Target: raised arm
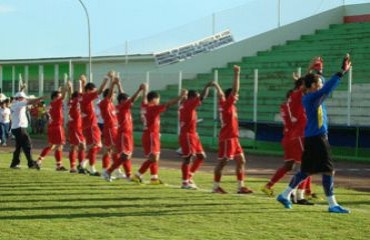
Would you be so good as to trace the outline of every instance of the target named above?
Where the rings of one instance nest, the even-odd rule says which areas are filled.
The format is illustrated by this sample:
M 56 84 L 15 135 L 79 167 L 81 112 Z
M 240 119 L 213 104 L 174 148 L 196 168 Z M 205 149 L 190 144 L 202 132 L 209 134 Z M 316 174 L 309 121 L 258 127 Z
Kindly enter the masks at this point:
M 73 90 L 73 86 L 71 81 L 67 81 L 67 92 L 68 100 L 70 100 L 72 95 Z
M 42 100 L 48 98 L 45 96 L 43 96 L 38 98 L 32 99 L 27 99 L 27 105 L 32 105 L 41 101 Z
M 102 93 L 106 86 L 109 80 L 110 80 L 109 77 L 106 76 L 103 81 L 101 85 L 100 86 L 97 91 L 98 95 L 100 95 Z
M 186 98 L 188 91 L 184 89 L 181 92 L 180 96 L 177 97 L 170 100 L 164 104 L 167 108 L 176 104 L 185 98 Z
M 235 95 L 239 93 L 240 85 L 240 73 L 241 69 L 240 66 L 236 65 L 234 65 L 234 80 L 232 90 L 232 94 Z
M 81 76 L 80 74 L 79 83 L 79 93 L 84 93 L 85 90 L 84 89 L 85 86 L 87 81 L 86 76 L 82 74 Z
M 142 102 L 143 105 L 144 103 L 144 105 L 148 103 L 147 100 L 148 86 L 148 84 L 144 83 L 143 86 Z
M 217 92 L 217 94 L 219 98 L 220 99 L 224 99 L 225 97 L 224 93 L 219 84 L 215 82 L 214 81 L 213 85 L 215 88 Z
M 119 93 L 124 93 L 124 90 L 120 81 L 119 77 L 116 77 L 118 80 L 117 84 Z
M 211 81 L 207 83 L 203 89 L 203 90 L 200 95 L 200 100 L 203 101 L 203 99 L 207 98 L 209 93 L 209 89 L 213 84 L 215 82 Z
M 130 97 L 130 101 L 133 102 L 135 102 L 138 98 L 139 97 L 141 92 L 144 91 L 145 85 L 146 84 L 141 84 L 136 92 Z M 144 95 L 143 98 L 145 97 Z

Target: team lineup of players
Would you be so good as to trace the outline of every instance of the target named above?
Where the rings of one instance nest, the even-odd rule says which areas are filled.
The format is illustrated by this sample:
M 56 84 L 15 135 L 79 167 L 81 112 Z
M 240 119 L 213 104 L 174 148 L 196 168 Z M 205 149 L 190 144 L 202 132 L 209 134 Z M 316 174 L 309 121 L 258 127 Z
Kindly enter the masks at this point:
M 249 194 L 254 192 L 244 185 L 246 159 L 239 141 L 239 127 L 236 103 L 238 99 L 240 86 L 240 67 L 235 65 L 233 85 L 224 91 L 216 82 L 212 81 L 206 84 L 202 92 L 182 90 L 180 95 L 165 103 L 160 103 L 160 95 L 154 91 L 148 92 L 148 84 L 142 83 L 132 97 L 125 93 L 119 78 L 113 70 L 109 72 L 98 89 L 81 74 L 79 91 L 73 91 L 70 80 L 62 90 L 52 92 L 49 113 L 50 118 L 48 126 L 48 146 L 43 149 L 37 161 L 39 169 L 44 158 L 50 151 L 54 150 L 57 171 L 67 171 L 62 162 L 62 148 L 66 141 L 63 125 L 63 100 L 68 94 L 68 134 L 70 146 L 69 156 L 71 173 L 88 173 L 94 176 L 102 176 L 106 181 L 111 181 L 115 178 L 126 178 L 137 183 L 142 183 L 144 174 L 149 170 L 151 175 L 149 184 L 163 184 L 158 175 L 158 165 L 160 153 L 160 115 L 170 107 L 178 104 L 180 127 L 179 141 L 183 161 L 181 166 L 182 178 L 181 189 L 197 189 L 193 177 L 206 158 L 197 130 L 197 109 L 207 96 L 210 88 L 215 88 L 219 99 L 219 113 L 221 125 L 219 136 L 218 160 L 214 172 L 214 184 L 212 192 L 222 194 L 227 193 L 220 185 L 223 170 L 230 159 L 236 161 L 237 194 Z M 338 73 L 323 86 L 323 59 L 315 58 L 309 67 L 309 73 L 301 78 L 295 77 L 295 88 L 288 92 L 286 101 L 281 106 L 281 114 L 284 126 L 284 137 L 282 142 L 285 163 L 261 190 L 269 196 L 274 196 L 272 186 L 288 172 L 293 169 L 293 165 L 303 162 L 301 170 L 293 178 L 287 190 L 278 196 L 277 200 L 287 208 L 291 208 L 290 195 L 298 185 L 296 204 L 313 205 L 303 197 L 305 193 L 314 197 L 310 188 L 310 175 L 323 172 L 323 186 L 329 202 L 329 212 L 342 213 L 350 212 L 336 203 L 333 191 L 333 170 L 327 138 L 326 110 L 322 102 L 338 83 L 339 79 L 346 73 L 351 65 L 347 54 L 342 63 L 342 72 Z M 131 107 L 140 96 L 142 96 L 140 115 L 143 125 L 142 146 L 147 159 L 141 165 L 137 173 L 132 173 L 131 159 L 134 147 Z M 104 98 L 98 103 L 104 123 L 103 134 L 99 129 L 93 103 L 101 93 Z M 303 102 L 312 95 L 316 96 L 313 113 L 308 113 L 308 108 Z M 102 175 L 95 168 L 97 155 L 102 147 Z M 307 166 L 307 162 L 313 157 L 318 158 L 313 167 Z M 114 105 L 114 88 L 118 88 L 117 106 Z M 311 138 L 318 136 L 324 141 L 324 146 Z M 317 130 L 312 130 L 312 124 L 317 124 L 313 128 Z M 311 142 L 310 147 L 305 142 Z M 323 165 L 330 167 L 316 167 Z M 120 169 L 122 165 L 124 174 Z

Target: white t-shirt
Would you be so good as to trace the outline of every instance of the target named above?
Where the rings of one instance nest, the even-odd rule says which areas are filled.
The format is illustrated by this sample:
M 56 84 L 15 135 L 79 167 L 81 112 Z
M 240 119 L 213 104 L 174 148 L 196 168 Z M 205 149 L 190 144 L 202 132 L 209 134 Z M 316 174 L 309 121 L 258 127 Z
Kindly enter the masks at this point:
M 11 129 L 23 128 L 27 128 L 28 126 L 28 121 L 26 113 L 27 103 L 27 101 L 25 100 L 23 101 L 15 101 L 12 103 L 11 110 L 12 123 L 11 124 Z
M 0 108 L 0 123 L 9 123 L 10 121 L 10 117 L 11 113 L 10 109 L 6 107 L 7 108 Z

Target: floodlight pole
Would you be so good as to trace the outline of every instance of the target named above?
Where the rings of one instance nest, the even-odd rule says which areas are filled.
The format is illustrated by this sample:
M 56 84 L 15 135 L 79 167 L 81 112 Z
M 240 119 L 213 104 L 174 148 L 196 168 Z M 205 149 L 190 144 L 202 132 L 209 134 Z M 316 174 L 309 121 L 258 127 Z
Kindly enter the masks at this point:
M 89 15 L 86 7 L 82 1 L 83 0 L 78 0 L 83 8 L 85 12 L 87 20 L 88 34 L 88 42 L 89 66 L 89 82 L 92 82 L 92 65 L 91 48 L 91 37 L 90 20 Z

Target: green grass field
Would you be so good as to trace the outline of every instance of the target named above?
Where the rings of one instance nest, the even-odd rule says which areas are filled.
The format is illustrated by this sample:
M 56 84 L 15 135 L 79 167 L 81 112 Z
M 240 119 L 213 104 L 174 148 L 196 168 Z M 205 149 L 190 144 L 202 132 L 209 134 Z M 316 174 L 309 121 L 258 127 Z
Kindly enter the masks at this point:
M 225 189 L 231 193 L 223 196 L 209 193 L 212 185 L 212 174 L 201 172 L 195 178 L 201 190 L 181 190 L 178 186 L 180 179 L 179 170 L 161 169 L 161 177 L 167 184 L 163 186 L 138 185 L 122 180 L 108 183 L 100 178 L 55 172 L 52 158 L 46 159 L 43 170 L 39 171 L 26 169 L 16 170 L 9 170 L 10 154 L 0 154 L 0 239 L 280 239 L 367 239 L 370 234 L 370 193 L 336 188 L 336 194 L 340 203 L 353 211 L 348 215 L 328 214 L 325 200 L 314 206 L 296 206 L 291 210 L 286 210 L 272 198 L 268 198 L 258 191 L 266 179 L 248 179 L 248 185 L 257 191 L 254 195 L 242 196 L 234 194 L 236 185 L 234 176 L 226 176 L 223 180 Z M 276 187 L 277 192 L 287 185 L 283 183 Z M 318 193 L 323 196 L 321 188 L 316 187 Z M 25 162 L 23 157 L 23 167 Z

